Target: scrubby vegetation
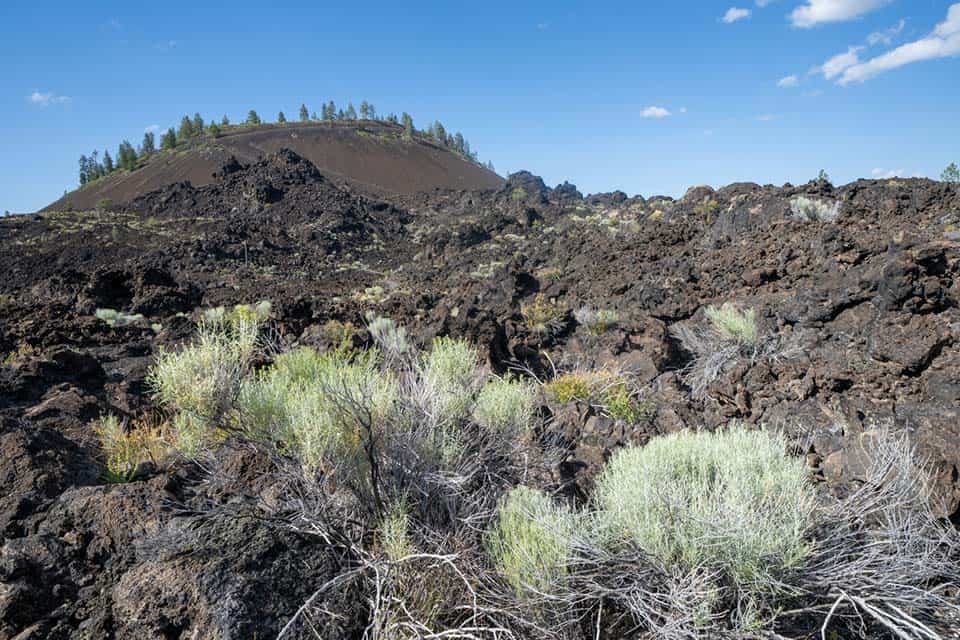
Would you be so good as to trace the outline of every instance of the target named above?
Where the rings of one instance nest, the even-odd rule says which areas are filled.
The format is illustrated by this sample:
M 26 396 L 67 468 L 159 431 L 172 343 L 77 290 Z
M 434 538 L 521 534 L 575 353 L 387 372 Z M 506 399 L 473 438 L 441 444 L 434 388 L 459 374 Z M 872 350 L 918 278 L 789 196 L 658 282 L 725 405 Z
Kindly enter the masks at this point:
M 757 344 L 757 327 L 754 309 L 741 310 L 731 303 L 723 303 L 720 307 L 708 306 L 705 311 L 706 316 L 718 333 L 725 338 L 743 345 L 751 346 Z
M 554 591 L 563 580 L 567 570 L 567 563 L 571 561 L 576 525 L 575 518 L 569 510 L 554 503 L 549 496 L 537 490 L 525 487 L 518 487 L 506 495 L 499 508 L 499 513 L 488 534 L 488 550 L 498 572 L 521 599 L 536 593 L 548 594 Z
M 620 320 L 619 315 L 616 311 L 607 309 L 595 309 L 591 307 L 580 307 L 574 314 L 577 323 L 586 327 L 594 335 L 600 336 L 616 326 Z
M 93 429 L 100 440 L 104 466 L 103 478 L 110 482 L 124 482 L 130 480 L 143 463 L 159 464 L 170 454 L 174 443 L 169 442 L 163 428 L 143 425 L 131 428 L 114 415 L 102 416 Z
M 562 300 L 549 300 L 542 294 L 538 294 L 531 303 L 521 305 L 521 312 L 528 330 L 539 338 L 544 339 L 557 334 L 564 330 L 569 312 L 568 306 Z
M 708 306 L 705 310 L 707 324 L 679 323 L 671 328 L 671 332 L 691 358 L 683 371 L 683 377 L 695 397 L 702 397 L 710 385 L 733 366 L 740 362 L 751 364 L 767 359 L 779 360 L 795 356 L 800 351 L 795 334 L 783 335 L 760 331 L 754 309 L 743 309 L 731 303 L 724 303 L 720 307 Z
M 656 439 L 643 448 L 625 449 L 613 457 L 599 479 L 591 506 L 577 515 L 527 489 L 510 494 L 492 528 L 499 545 L 492 547 L 497 570 L 516 594 L 529 620 L 549 622 L 537 629 L 543 637 L 625 637 L 639 629 L 658 639 L 776 637 L 785 629 L 802 634 L 803 617 L 813 618 L 824 635 L 883 631 L 907 638 L 938 638 L 922 621 L 958 613 L 957 604 L 940 589 L 959 572 L 954 563 L 960 550 L 956 531 L 936 521 L 929 511 L 929 486 L 906 439 L 878 431 L 879 448 L 862 489 L 841 500 L 817 493 L 801 460 L 788 458 L 786 442 L 774 433 L 734 427 L 715 434 L 683 433 Z M 883 554 L 891 554 L 887 563 L 878 562 Z
M 566 372 L 545 383 L 544 388 L 548 397 L 562 403 L 580 401 L 591 405 L 601 414 L 629 424 L 636 424 L 648 421 L 652 416 L 655 408 L 650 399 L 641 399 L 641 390 L 627 374 L 609 369 L 589 370 L 581 370 Z
M 960 578 L 960 539 L 930 514 L 930 483 L 906 439 L 878 429 L 863 487 L 839 499 L 817 489 L 802 458 L 791 457 L 788 442 L 777 433 L 734 425 L 716 433 L 675 433 L 615 454 L 599 476 L 591 499 L 578 505 L 569 501 L 550 478 L 556 444 L 539 438 L 539 388 L 521 378 L 493 376 L 481 363 L 476 347 L 461 340 L 439 336 L 426 351 L 419 351 L 400 326 L 385 317 L 370 317 L 367 348 L 340 348 L 347 332 L 336 330 L 328 352 L 302 346 L 273 356 L 261 338 L 264 306 L 204 313 L 196 340 L 179 351 L 162 354 L 149 377 L 181 455 L 203 462 L 220 441 L 233 437 L 261 450 L 275 463 L 278 485 L 263 519 L 333 544 L 342 556 L 342 573 L 318 589 L 280 633 L 282 639 L 302 628 L 321 635 L 339 620 L 322 602 L 337 593 L 363 594 L 348 615 L 365 620 L 369 637 L 543 638 L 654 637 L 667 639 L 777 637 L 784 631 L 884 629 L 922 639 L 925 620 L 960 608 L 943 587 Z M 544 385 L 548 398 L 595 403 L 611 417 L 635 423 L 643 408 L 628 376 L 601 370 L 565 373 Z M 758 330 L 754 313 L 728 305 L 707 311 L 711 339 L 754 352 L 771 338 Z M 101 432 L 111 474 L 125 479 L 138 461 L 118 420 L 105 418 Z M 256 371 L 252 362 L 265 356 L 273 361 Z
M 106 308 L 100 308 L 95 310 L 95 316 L 111 327 L 121 327 L 131 325 L 143 320 L 145 318 L 140 314 L 129 314 Z
M 795 218 L 803 221 L 822 222 L 833 222 L 838 216 L 840 212 L 840 203 L 835 201 L 831 203 L 802 196 L 797 196 L 790 201 L 791 212 Z
M 597 482 L 595 498 L 601 509 L 601 525 L 615 543 L 632 542 L 666 566 L 677 566 L 687 571 L 706 566 L 728 575 L 741 593 L 775 587 L 783 575 L 805 558 L 809 551 L 802 535 L 816 500 L 803 460 L 785 457 L 785 443 L 769 433 L 735 428 L 713 434 L 678 433 L 655 439 L 645 447 L 622 450 L 612 458 Z

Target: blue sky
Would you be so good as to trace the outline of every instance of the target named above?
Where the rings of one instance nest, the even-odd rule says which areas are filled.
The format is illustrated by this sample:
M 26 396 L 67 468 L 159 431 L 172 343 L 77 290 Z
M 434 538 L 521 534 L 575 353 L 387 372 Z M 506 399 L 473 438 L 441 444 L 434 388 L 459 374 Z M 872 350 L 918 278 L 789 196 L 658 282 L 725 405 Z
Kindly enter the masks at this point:
M 272 120 L 280 110 L 293 117 L 302 101 L 318 112 L 322 100 L 370 100 L 381 113 L 409 111 L 419 126 L 438 118 L 449 128 L 462 131 L 484 160 L 492 160 L 501 174 L 527 168 L 553 184 L 569 179 L 586 192 L 621 189 L 630 193 L 680 195 L 689 186 L 746 180 L 764 183 L 803 182 L 824 168 L 836 182 L 889 174 L 937 176 L 945 165 L 960 158 L 960 3 L 920 0 L 738 0 L 691 2 L 515 2 L 234 2 L 202 7 L 193 2 L 28 2 L 5 0 L 0 7 L 0 184 L 0 210 L 32 211 L 76 186 L 77 157 L 94 149 L 114 151 L 124 137 L 138 145 L 147 126 L 172 126 L 185 112 L 240 120 L 250 107 Z

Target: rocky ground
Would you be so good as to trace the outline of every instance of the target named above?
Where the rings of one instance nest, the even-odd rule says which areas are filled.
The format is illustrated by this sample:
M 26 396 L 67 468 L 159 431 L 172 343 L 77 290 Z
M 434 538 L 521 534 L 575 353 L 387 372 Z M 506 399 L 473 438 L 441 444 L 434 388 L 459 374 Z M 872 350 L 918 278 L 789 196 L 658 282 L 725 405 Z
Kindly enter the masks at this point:
M 584 197 L 569 183 L 550 189 L 531 173 L 515 173 L 501 189 L 479 192 L 437 191 L 377 200 L 324 178 L 311 163 L 286 150 L 248 166 L 227 162 L 206 187 L 178 183 L 99 212 L 52 212 L 0 219 L 0 453 L 0 638 L 270 638 L 334 569 L 337 559 L 315 541 L 260 523 L 243 509 L 251 487 L 270 482 L 262 460 L 242 447 L 223 447 L 218 462 L 234 470 L 235 484 L 214 482 L 194 465 L 144 466 L 131 483 L 107 484 L 91 421 L 108 412 L 142 422 L 159 419 L 143 380 L 157 352 L 187 340 L 200 308 L 270 299 L 277 342 L 325 346 L 334 338 L 323 328 L 330 319 L 354 325 L 356 343 L 368 340 L 363 325 L 366 312 L 393 317 L 425 345 L 436 335 L 466 336 L 481 346 L 495 370 L 522 367 L 542 379 L 575 367 L 615 367 L 635 378 L 651 408 L 648 422 L 629 428 L 577 403 L 547 403 L 549 425 L 569 451 L 555 472 L 574 494 L 585 495 L 599 466 L 614 448 L 687 427 L 714 428 L 736 418 L 789 431 L 821 479 L 840 492 L 862 472 L 863 436 L 884 423 L 908 428 L 935 475 L 938 514 L 960 522 L 960 187 L 921 179 L 773 187 L 740 182 L 720 189 L 693 188 L 680 200 L 613 193 Z M 680 324 L 702 322 L 706 305 L 728 302 L 756 310 L 762 333 L 794 346 L 786 357 L 760 359 L 728 369 L 701 394 L 694 394 L 681 373 L 690 358 L 671 332 Z M 616 311 L 617 325 L 599 334 L 576 321 L 576 311 L 585 306 Z M 810 220 L 793 213 L 799 196 L 840 207 L 833 221 Z M 94 315 L 104 307 L 143 318 L 113 327 Z M 530 314 L 542 307 L 552 316 L 552 331 L 539 331 Z

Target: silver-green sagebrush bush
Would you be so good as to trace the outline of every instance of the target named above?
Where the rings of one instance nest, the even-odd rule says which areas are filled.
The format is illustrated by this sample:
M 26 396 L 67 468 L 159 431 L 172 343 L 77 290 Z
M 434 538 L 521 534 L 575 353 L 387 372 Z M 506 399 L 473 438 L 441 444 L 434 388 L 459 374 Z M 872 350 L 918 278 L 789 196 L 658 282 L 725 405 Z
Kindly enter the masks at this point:
M 784 333 L 762 330 L 758 322 L 755 310 L 726 302 L 718 307 L 711 305 L 705 309 L 706 323 L 681 322 L 672 326 L 670 331 L 691 358 L 681 372 L 684 382 L 689 386 L 694 398 L 703 398 L 711 384 L 726 372 L 740 363 L 752 365 L 762 361 L 774 362 L 795 357 L 802 353 L 800 333 Z
M 496 378 L 486 383 L 477 396 L 472 413 L 475 422 L 488 431 L 506 433 L 516 436 L 527 436 L 534 425 L 537 406 L 537 396 L 535 388 L 530 384 L 521 380 L 508 378 Z
M 816 222 L 834 222 L 840 213 L 840 203 L 836 201 L 831 202 L 810 198 L 803 196 L 794 197 L 790 202 L 791 212 L 795 218 L 803 221 Z
M 638 546 L 665 566 L 678 566 L 686 570 L 704 566 L 724 571 L 745 591 L 767 588 L 806 557 L 810 549 L 803 536 L 815 506 L 815 494 L 803 460 L 785 457 L 786 443 L 774 434 L 735 427 L 712 433 L 683 432 L 655 438 L 646 446 L 621 450 L 612 457 L 597 481 L 594 497 L 599 508 L 599 519 L 612 544 L 629 542 Z
M 746 345 L 755 345 L 758 338 L 758 332 L 755 312 L 752 308 L 742 310 L 727 301 L 719 307 L 709 306 L 705 309 L 705 314 L 715 330 L 725 338 Z
M 683 433 L 658 437 L 642 448 L 624 449 L 611 459 L 597 481 L 591 509 L 577 516 L 574 530 L 555 525 L 558 508 L 520 493 L 535 506 L 510 509 L 508 499 L 493 526 L 494 539 L 514 541 L 511 546 L 489 547 L 492 561 L 531 619 L 548 620 L 552 630 L 539 635 L 551 638 L 581 637 L 579 624 L 585 616 L 596 616 L 596 629 L 604 628 L 599 617 L 608 613 L 608 638 L 639 630 L 658 638 L 782 638 L 784 630 L 835 631 L 839 636 L 874 637 L 883 631 L 894 637 L 933 640 L 960 615 L 960 602 L 949 586 L 960 578 L 960 535 L 949 525 L 938 521 L 930 509 L 930 480 L 905 437 L 880 428 L 869 435 L 870 461 L 862 487 L 842 499 L 815 490 L 801 461 L 787 456 L 785 439 L 773 433 L 734 425 L 718 433 Z M 543 535 L 545 531 L 569 535 L 565 540 Z M 555 578 L 544 588 L 547 573 Z
M 549 496 L 537 490 L 525 487 L 518 487 L 507 494 L 500 504 L 499 513 L 487 537 L 487 547 L 498 571 L 519 597 L 523 598 L 530 594 L 553 592 L 555 587 L 562 581 L 571 558 L 576 525 L 575 517 L 569 510 L 554 503 Z

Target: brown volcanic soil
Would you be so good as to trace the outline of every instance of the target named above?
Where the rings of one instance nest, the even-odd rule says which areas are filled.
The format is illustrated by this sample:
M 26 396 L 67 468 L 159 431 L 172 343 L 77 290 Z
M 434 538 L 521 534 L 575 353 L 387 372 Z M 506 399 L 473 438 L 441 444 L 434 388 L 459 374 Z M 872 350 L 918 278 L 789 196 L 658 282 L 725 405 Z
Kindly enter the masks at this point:
M 336 557 L 319 545 L 242 516 L 270 472 L 249 450 L 226 446 L 217 456 L 237 479 L 230 485 L 211 483 L 194 467 L 145 468 L 131 484 L 105 484 L 90 421 L 106 411 L 137 418 L 152 414 L 143 379 L 157 350 L 188 338 L 198 308 L 270 299 L 281 341 L 324 346 L 322 327 L 330 318 L 357 323 L 368 310 L 397 318 L 424 344 L 439 333 L 467 337 L 483 346 L 493 367 L 524 365 L 543 375 L 553 363 L 616 364 L 632 372 L 646 387 L 656 413 L 648 425 L 629 429 L 576 404 L 545 407 L 570 451 L 556 473 L 574 491 L 588 491 L 592 476 L 613 448 L 686 427 L 713 428 L 734 418 L 783 428 L 807 441 L 807 460 L 824 481 L 841 491 L 863 469 L 859 443 L 876 422 L 890 421 L 909 428 L 936 475 L 939 512 L 960 522 L 960 204 L 960 187 L 926 180 L 861 181 L 838 188 L 816 183 L 781 188 L 748 184 L 692 189 L 682 200 L 630 198 L 618 193 L 583 198 L 570 184 L 549 190 L 535 175 L 516 173 L 505 186 L 485 191 L 442 191 L 380 200 L 346 189 L 296 153 L 281 150 L 249 166 L 227 165 L 207 186 L 172 184 L 102 213 L 49 213 L 0 219 L 0 354 L 10 353 L 0 373 L 0 638 L 227 638 L 272 637 L 315 587 L 333 574 Z M 755 307 L 762 329 L 795 338 L 803 348 L 797 357 L 733 368 L 696 399 L 677 374 L 689 358 L 668 333 L 677 322 L 702 320 L 704 306 L 727 301 Z M 539 294 L 575 309 L 583 304 L 618 310 L 621 325 L 597 338 L 565 311 L 559 335 L 543 342 L 529 332 L 520 311 Z M 803 222 L 790 215 L 790 199 L 802 194 L 841 204 L 836 222 Z M 92 315 L 101 306 L 147 316 L 140 324 L 112 329 Z
M 138 195 L 176 183 L 187 181 L 197 188 L 211 183 L 215 171 L 232 157 L 244 164 L 252 163 L 265 156 L 284 148 L 290 149 L 313 163 L 330 179 L 351 184 L 354 188 L 375 194 L 408 194 L 436 189 L 482 190 L 500 187 L 504 180 L 482 166 L 418 136 L 414 141 L 402 141 L 402 127 L 384 122 L 361 123 L 298 123 L 263 125 L 255 128 L 233 127 L 217 138 L 207 136 L 175 151 L 159 153 L 143 167 L 131 172 L 121 172 L 64 196 L 46 207 L 43 211 L 90 210 L 106 198 L 116 204 L 125 203 Z

